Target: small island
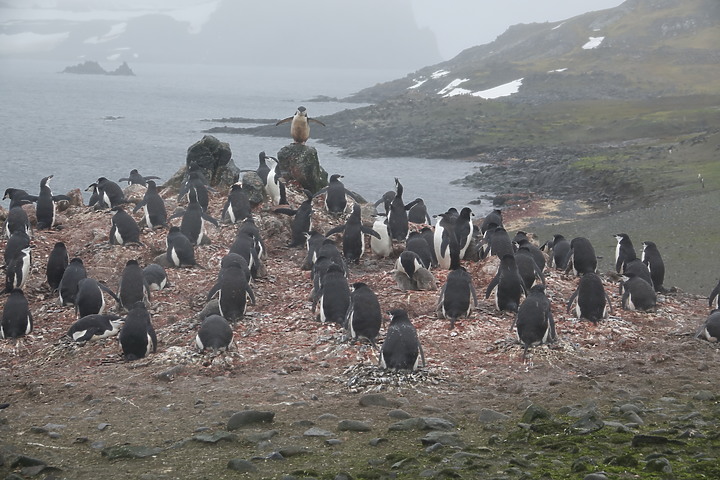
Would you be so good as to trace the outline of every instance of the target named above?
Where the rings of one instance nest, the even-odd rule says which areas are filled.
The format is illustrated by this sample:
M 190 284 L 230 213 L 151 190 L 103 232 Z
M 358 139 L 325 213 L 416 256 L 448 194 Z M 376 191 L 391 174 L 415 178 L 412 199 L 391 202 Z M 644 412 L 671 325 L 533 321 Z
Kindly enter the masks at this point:
M 83 63 L 67 67 L 60 73 L 86 74 L 107 75 L 130 76 L 135 76 L 134 73 L 125 61 L 113 71 L 107 71 L 101 67 L 99 63 L 95 61 L 85 61 Z

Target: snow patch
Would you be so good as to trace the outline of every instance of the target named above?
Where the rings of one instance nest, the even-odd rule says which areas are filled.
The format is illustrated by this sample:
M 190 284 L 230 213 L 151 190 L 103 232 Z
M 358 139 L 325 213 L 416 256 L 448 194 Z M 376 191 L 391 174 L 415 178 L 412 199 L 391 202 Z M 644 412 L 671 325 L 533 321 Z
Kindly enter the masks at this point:
M 558 73 L 563 72 L 568 70 L 568 68 L 560 68 L 562 69 L 557 69 L 548 71 L 548 73 Z
M 446 70 L 437 70 L 431 74 L 431 78 L 433 79 L 437 79 L 445 76 L 449 74 L 450 72 Z
M 581 47 L 584 49 L 594 49 L 598 47 L 603 41 L 605 37 L 601 37 L 589 37 L 589 41 Z
M 473 96 L 480 97 L 486 99 L 492 99 L 511 95 L 518 92 L 521 85 L 522 86 L 523 78 L 521 78 L 498 86 L 490 89 L 485 90 L 472 93 Z
M 566 23 L 564 22 L 561 23 L 551 29 L 552 30 L 556 30 L 563 26 Z
M 454 88 L 449 92 L 444 95 L 444 97 L 451 97 L 461 95 L 465 95 L 473 93 L 469 90 L 461 88 Z
M 410 86 L 411 87 L 407 87 L 407 89 L 415 89 L 419 87 L 424 84 L 427 80 L 428 79 L 417 80 L 419 79 L 414 79 L 412 80 L 416 83 L 415 84 Z
M 469 81 L 470 80 L 466 78 L 464 79 L 456 79 L 452 81 L 446 86 L 437 93 L 440 95 L 445 95 L 454 89 L 461 84 L 467 81 Z

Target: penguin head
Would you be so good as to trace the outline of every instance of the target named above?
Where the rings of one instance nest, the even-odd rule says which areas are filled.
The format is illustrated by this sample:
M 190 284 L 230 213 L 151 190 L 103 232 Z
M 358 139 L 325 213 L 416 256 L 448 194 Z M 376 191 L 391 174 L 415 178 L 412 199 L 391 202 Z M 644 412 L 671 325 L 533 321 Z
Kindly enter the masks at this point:
M 344 176 L 340 174 L 332 174 L 330 178 L 330 182 L 338 182 L 340 178 L 344 178 Z
M 356 282 L 351 285 L 351 286 L 353 290 L 356 290 L 361 289 L 367 287 L 367 284 L 363 282 Z
M 471 217 L 475 216 L 471 209 L 469 207 L 465 207 L 461 209 L 460 216 L 465 219 L 469 219 Z
M 40 183 L 41 188 L 48 185 L 51 178 L 52 180 L 53 176 L 54 175 L 50 175 L 48 176 L 43 178 Z
M 391 323 L 399 321 L 409 321 L 409 319 L 406 310 L 402 309 L 393 309 L 388 312 L 388 314 L 390 318 Z
M 553 236 L 553 240 L 552 244 L 554 245 L 565 239 L 566 238 L 562 235 L 560 234 L 556 234 Z
M 156 190 L 156 185 L 155 181 L 151 180 L 147 180 L 146 185 L 147 183 L 147 190 Z
M 126 263 L 126 267 L 131 266 L 139 266 L 139 265 L 136 259 L 128 259 Z
M 629 235 L 625 233 L 617 233 L 619 234 L 615 234 L 614 236 L 619 243 L 622 243 L 630 240 Z
M 307 115 L 306 108 L 303 106 L 298 106 L 297 109 L 296 115 L 301 116 L 307 117 Z
M 70 264 L 81 265 L 82 267 L 83 263 L 82 259 L 78 257 L 74 257 L 74 258 L 70 260 Z
M 655 243 L 651 241 L 646 241 L 642 243 L 643 249 L 643 251 L 649 251 L 657 249 L 657 248 Z

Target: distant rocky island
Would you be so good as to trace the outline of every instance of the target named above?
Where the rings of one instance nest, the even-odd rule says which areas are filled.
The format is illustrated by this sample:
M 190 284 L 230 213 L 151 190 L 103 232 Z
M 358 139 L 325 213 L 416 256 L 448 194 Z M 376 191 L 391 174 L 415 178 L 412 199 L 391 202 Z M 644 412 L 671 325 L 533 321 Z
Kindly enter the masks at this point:
M 61 73 L 85 74 L 106 75 L 131 76 L 135 76 L 134 72 L 131 69 L 126 62 L 125 62 L 113 71 L 108 71 L 102 68 L 98 62 L 92 61 L 85 61 L 84 63 L 66 67 Z

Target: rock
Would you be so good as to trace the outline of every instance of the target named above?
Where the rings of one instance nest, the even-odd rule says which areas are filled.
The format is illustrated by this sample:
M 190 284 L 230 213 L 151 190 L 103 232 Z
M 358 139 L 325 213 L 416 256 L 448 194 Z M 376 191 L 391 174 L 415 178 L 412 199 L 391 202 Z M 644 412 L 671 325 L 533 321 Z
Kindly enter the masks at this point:
M 464 442 L 460 439 L 459 434 L 454 432 L 431 431 L 421 439 L 421 443 L 426 446 L 433 445 L 437 443 L 447 446 L 453 446 L 462 448 L 465 446 Z
M 653 435 L 635 435 L 633 438 L 631 443 L 633 447 L 637 447 L 651 445 L 659 445 L 668 443 L 669 441 L 668 437 Z
M 580 473 L 588 471 L 592 469 L 592 467 L 596 466 L 596 462 L 590 457 L 586 456 L 581 456 L 573 461 L 571 465 L 571 471 L 575 473 Z
M 48 464 L 44 461 L 36 458 L 23 455 L 18 455 L 10 464 L 11 469 L 12 468 L 22 467 L 43 466 Z
M 488 409 L 482 409 L 479 414 L 478 421 L 483 424 L 489 424 L 493 423 L 506 421 L 510 419 L 510 417 L 506 415 L 496 411 Z
M 693 397 L 693 399 L 700 401 L 713 401 L 717 398 L 715 394 L 710 391 L 705 390 L 701 390 L 696 393 Z
M 429 430 L 450 431 L 455 429 L 455 424 L 451 421 L 435 417 L 416 417 L 396 422 L 388 427 L 388 431 Z
M 255 171 L 250 171 L 248 172 L 244 172 L 242 176 L 242 190 L 247 196 L 252 207 L 256 206 L 264 202 L 267 197 L 262 181 Z
M 377 446 L 382 443 L 388 442 L 388 439 L 380 437 L 376 438 L 374 438 L 369 441 L 369 444 L 372 446 Z
M 292 144 L 282 148 L 277 155 L 280 172 L 286 180 L 293 180 L 299 183 L 302 187 L 307 189 L 313 194 L 328 185 L 328 174 L 320 165 L 316 149 L 302 144 Z
M 228 421 L 227 430 L 231 431 L 253 425 L 264 423 L 270 423 L 273 421 L 275 413 L 267 411 L 247 410 L 246 410 L 235 413 Z
M 411 418 L 411 415 L 405 411 L 400 409 L 394 409 L 387 413 L 389 417 L 392 418 L 400 420 Z
M 101 453 L 110 460 L 120 459 L 121 458 L 138 459 L 150 457 L 156 455 L 162 451 L 160 448 L 125 445 L 120 445 L 118 446 L 108 447 L 103 449 Z
M 591 433 L 602 429 L 605 425 L 605 423 L 598 412 L 594 411 L 590 411 L 571 425 L 576 431 L 575 433 L 583 435 Z
M 530 404 L 526 409 L 521 419 L 521 422 L 529 424 L 536 420 L 541 419 L 548 419 L 551 417 L 550 413 L 544 408 L 534 404 Z
M 401 406 L 401 402 L 397 400 L 391 400 L 385 397 L 385 395 L 379 394 L 366 394 L 361 397 L 359 401 L 360 406 L 365 407 L 373 406 L 377 406 L 391 408 L 397 408 Z
M 308 454 L 312 452 L 307 448 L 302 446 L 286 446 L 277 451 L 285 458 Z
M 624 416 L 625 420 L 629 423 L 638 425 L 642 425 L 645 423 L 639 415 L 633 411 L 628 411 Z
M 338 430 L 341 431 L 367 432 L 372 430 L 371 426 L 361 421 L 351 420 L 342 420 L 338 425 Z
M 237 435 L 227 432 L 222 431 L 209 434 L 199 434 L 192 437 L 192 440 L 203 443 L 209 443 L 213 444 L 217 443 L 221 441 L 237 441 Z
M 260 432 L 248 434 L 245 438 L 246 441 L 250 442 L 255 444 L 268 441 L 280 433 L 276 430 L 270 430 L 268 431 Z
M 582 480 L 608 480 L 608 478 L 605 474 L 601 473 L 591 473 L 582 478 L 584 479 Z
M 303 435 L 309 437 L 331 437 L 335 434 L 331 432 L 326 430 L 321 429 L 317 427 L 312 427 L 304 432 Z
M 648 460 L 645 466 L 644 470 L 650 472 L 661 472 L 667 474 L 672 473 L 672 468 L 670 463 L 668 459 L 664 457 L 659 457 Z
M 249 461 L 242 459 L 233 459 L 228 462 L 227 467 L 229 469 L 243 473 L 254 473 L 258 471 L 257 467 Z

